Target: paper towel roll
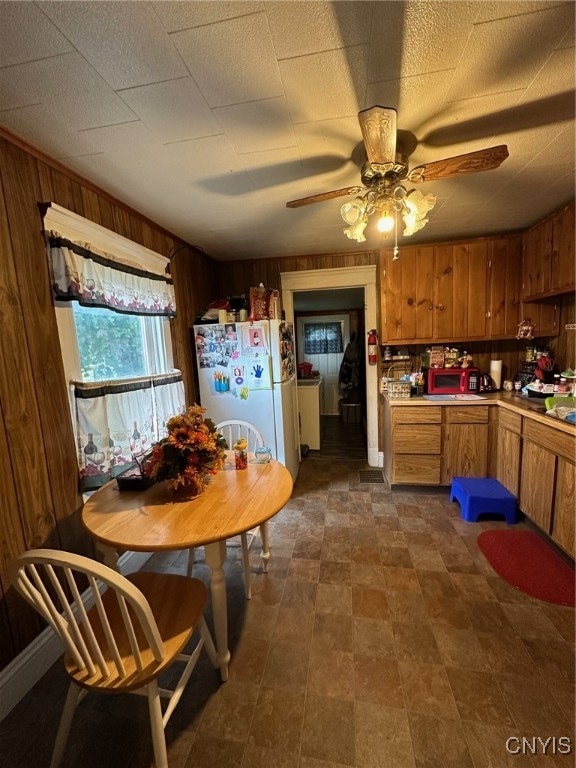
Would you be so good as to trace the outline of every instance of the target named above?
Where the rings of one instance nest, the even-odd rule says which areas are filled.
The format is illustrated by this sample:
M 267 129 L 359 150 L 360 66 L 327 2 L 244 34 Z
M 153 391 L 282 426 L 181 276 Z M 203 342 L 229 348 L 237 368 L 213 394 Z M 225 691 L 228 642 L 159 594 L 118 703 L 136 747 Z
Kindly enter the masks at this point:
M 502 360 L 490 360 L 490 375 L 495 389 L 498 390 L 501 388 L 502 368 Z

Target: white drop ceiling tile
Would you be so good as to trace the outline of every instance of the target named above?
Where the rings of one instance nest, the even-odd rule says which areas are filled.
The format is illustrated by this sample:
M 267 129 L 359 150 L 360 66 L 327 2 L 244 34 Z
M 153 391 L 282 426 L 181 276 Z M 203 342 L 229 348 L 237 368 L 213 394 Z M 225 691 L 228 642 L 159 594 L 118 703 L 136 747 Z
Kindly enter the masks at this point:
M 569 5 L 555 7 L 546 11 L 501 19 L 486 23 L 475 25 L 452 83 L 449 96 L 450 100 L 528 87 L 564 35 L 571 22 L 574 8 Z
M 534 157 L 537 153 L 536 148 L 541 149 L 551 143 L 562 131 L 566 124 L 562 123 L 560 124 L 545 125 L 527 130 L 508 133 L 507 138 L 507 142 L 510 154 L 527 155 Z
M 99 151 L 86 135 L 71 128 L 69 124 L 58 115 L 54 114 L 46 105 L 40 104 L 0 112 L 0 124 L 57 159 L 70 156 L 90 154 Z
M 174 33 L 171 37 L 210 106 L 217 107 L 282 96 L 283 90 L 265 14 L 261 13 L 245 17 L 241 17 L 200 28 Z
M 322 172 L 322 168 L 331 162 L 335 169 L 343 166 L 351 160 L 354 149 L 363 140 L 357 115 L 353 116 L 298 124 L 294 126 L 297 144 L 303 162 L 311 174 L 316 174 Z
M 89 65 L 77 53 L 73 53 L 15 66 L 0 70 L 0 110 L 12 109 L 25 106 L 42 103 L 54 113 L 55 120 L 65 121 L 69 127 L 77 130 L 137 120 L 136 115 Z
M 163 153 L 162 145 L 154 137 L 148 127 L 138 120 L 132 122 L 89 129 L 82 132 L 98 152 L 112 153 L 118 155 L 124 155 L 127 159 L 131 156 L 139 156 L 146 153 Z M 165 152 L 163 157 L 170 157 Z
M 294 124 L 356 115 L 364 100 L 364 88 L 361 84 L 365 82 L 368 52 L 368 46 L 361 45 L 349 48 L 320 53 L 279 62 L 288 105 Z
M 454 101 L 445 102 L 437 114 L 422 122 L 415 131 L 422 143 L 431 147 L 450 148 L 450 154 L 460 154 L 465 151 L 474 151 L 493 144 L 502 143 L 500 134 L 504 133 L 510 123 L 510 113 L 505 110 L 512 110 L 524 92 L 519 90 Z
M 242 0 L 232 0 L 228 2 L 217 0 L 201 0 L 173 1 L 168 0 L 160 2 L 151 3 L 166 30 L 170 33 L 214 23 L 263 11 L 263 2 L 246 2 Z
M 574 117 L 574 91 L 576 84 L 575 70 L 576 64 L 576 57 L 574 48 L 565 48 L 553 52 L 548 60 L 522 96 L 520 101 L 532 104 L 534 109 L 542 111 L 544 117 L 547 113 L 550 118 L 554 117 L 551 111 L 552 107 L 544 99 L 551 94 L 559 94 L 571 92 L 572 97 L 571 114 L 566 117 Z M 538 102 L 543 99 L 542 104 Z
M 383 2 L 376 3 L 372 30 L 369 81 L 380 81 L 455 68 L 459 63 L 477 13 L 476 2 L 437 2 L 433 0 L 420 0 L 411 3 Z
M 182 166 L 183 170 L 190 173 L 192 183 L 196 182 L 200 191 L 214 194 L 216 209 L 219 201 L 225 202 L 227 197 L 248 192 L 253 189 L 253 184 L 226 137 L 222 136 L 216 136 L 170 144 L 165 147 Z
M 295 147 L 256 153 L 244 154 L 239 158 L 246 171 L 253 181 L 256 189 L 266 189 L 280 185 L 290 185 L 290 182 L 298 182 L 306 175 Z
M 552 0 L 484 0 L 481 2 L 477 3 L 478 11 L 478 15 L 476 19 L 476 23 L 480 23 L 508 17 L 521 15 L 549 9 L 549 8 L 563 4 L 563 0 L 556 2 Z
M 222 134 L 222 127 L 212 113 L 193 79 L 187 77 L 119 91 L 119 96 L 150 129 L 154 135 L 164 142 L 176 141 L 218 134 Z
M 151 5 L 145 2 L 51 2 L 41 2 L 41 8 L 67 38 L 114 89 L 119 89 L 163 81 L 187 75 L 186 68 Z
M 295 146 L 295 136 L 285 98 L 281 96 L 276 98 L 250 102 L 214 109 L 214 115 L 219 121 L 235 149 L 240 154 L 277 149 Z
M 447 70 L 445 71 L 405 77 L 398 80 L 383 81 L 368 84 L 366 94 L 366 107 L 377 104 L 395 108 L 398 113 L 397 124 L 399 129 L 417 131 L 421 125 L 430 119 L 443 113 L 443 105 L 451 81 L 452 73 Z
M 0 67 L 4 67 L 25 62 L 49 57 L 72 51 L 73 47 L 42 12 L 36 3 L 16 1 L 18 2 L 0 2 Z
M 280 60 L 369 42 L 374 3 L 343 0 L 335 3 L 319 2 L 312 0 L 306 0 L 299 2 L 266 2 L 265 6 L 277 58 Z

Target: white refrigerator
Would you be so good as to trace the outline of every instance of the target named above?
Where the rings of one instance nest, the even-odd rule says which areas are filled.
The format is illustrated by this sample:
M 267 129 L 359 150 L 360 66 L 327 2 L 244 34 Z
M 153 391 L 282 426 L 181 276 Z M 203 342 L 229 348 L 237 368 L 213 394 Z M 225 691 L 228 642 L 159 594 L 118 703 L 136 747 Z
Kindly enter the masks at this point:
M 265 320 L 252 322 L 194 325 L 194 341 L 198 375 L 200 405 L 206 409 L 206 415 L 216 423 L 230 419 L 237 419 L 251 423 L 257 428 L 275 458 L 285 465 L 295 481 L 299 470 L 300 454 L 296 378 L 296 364 L 293 324 L 280 320 Z

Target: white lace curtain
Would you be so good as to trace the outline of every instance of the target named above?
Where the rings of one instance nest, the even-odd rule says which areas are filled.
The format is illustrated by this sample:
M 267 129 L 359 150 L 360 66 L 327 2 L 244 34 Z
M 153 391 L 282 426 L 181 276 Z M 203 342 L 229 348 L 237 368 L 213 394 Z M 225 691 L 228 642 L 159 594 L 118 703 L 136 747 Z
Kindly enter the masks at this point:
M 41 204 L 53 294 L 56 301 L 76 301 L 81 304 L 132 315 L 157 315 L 171 317 L 176 313 L 173 283 L 166 270 L 169 259 L 53 203 Z M 81 491 L 94 490 L 127 468 L 133 461 L 133 457 L 165 435 L 165 423 L 169 418 L 185 409 L 184 388 L 180 371 L 174 373 L 94 383 L 71 382 L 73 410 L 72 416 L 76 435 Z
M 70 240 L 51 230 L 48 239 L 48 251 L 54 297 L 58 301 L 76 301 L 85 306 L 105 307 L 115 311 L 130 314 L 174 316 L 176 312 L 173 283 L 168 276 L 149 271 L 124 262 L 108 253 L 100 251 L 88 243 L 82 243 Z
M 74 382 L 72 386 L 75 404 L 81 492 L 95 490 L 128 468 L 134 462 L 134 456 L 143 452 L 155 442 L 166 435 L 166 423 L 170 417 L 185 410 L 185 396 L 181 373 L 175 373 L 128 380 L 93 383 Z

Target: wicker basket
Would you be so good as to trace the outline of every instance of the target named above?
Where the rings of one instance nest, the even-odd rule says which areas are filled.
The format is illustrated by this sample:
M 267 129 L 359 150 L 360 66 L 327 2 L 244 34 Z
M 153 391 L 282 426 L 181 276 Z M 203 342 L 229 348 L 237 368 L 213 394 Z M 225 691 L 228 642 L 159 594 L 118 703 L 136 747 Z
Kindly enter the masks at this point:
M 382 394 L 387 394 L 389 398 L 406 398 L 410 397 L 411 389 L 411 383 L 408 381 L 401 381 L 400 377 L 409 373 L 411 368 L 410 361 L 395 363 L 389 365 L 386 371 L 386 375 L 382 376 L 380 390 Z
M 389 380 L 387 386 L 387 395 L 389 399 L 403 399 L 410 398 L 411 394 L 411 383 L 408 381 L 403 381 Z

